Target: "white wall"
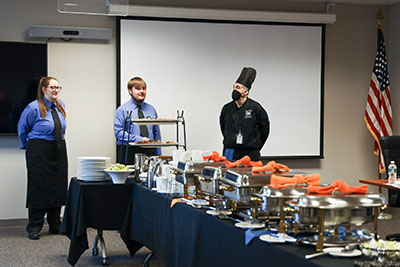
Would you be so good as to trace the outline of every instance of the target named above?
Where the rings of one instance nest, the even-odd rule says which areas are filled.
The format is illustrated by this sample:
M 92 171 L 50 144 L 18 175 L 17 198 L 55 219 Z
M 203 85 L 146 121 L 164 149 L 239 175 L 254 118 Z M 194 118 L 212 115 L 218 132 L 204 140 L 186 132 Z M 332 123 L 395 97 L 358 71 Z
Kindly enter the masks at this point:
M 110 43 L 77 41 L 66 42 L 53 40 L 48 43 L 48 74 L 58 78 L 63 87 L 60 97 L 65 101 L 67 109 L 67 128 L 66 135 L 70 177 L 76 175 L 76 160 L 77 156 L 100 155 L 115 158 L 115 149 L 113 131 L 112 127 L 116 102 L 116 58 L 115 33 L 116 23 L 114 17 L 58 14 L 57 9 L 57 1 L 51 0 L 9 0 L 7 4 L 2 3 L 0 11 L 0 41 L 26 41 L 25 32 L 29 25 L 42 25 L 111 28 L 113 31 L 113 39 Z M 26 172 L 24 151 L 18 149 L 19 142 L 17 137 L 0 137 L 0 169 L 2 169 L 0 183 L 0 219 L 27 218 L 27 213 L 25 208 L 26 188 Z
M 70 177 L 76 175 L 76 157 L 87 155 L 108 155 L 115 159 L 115 150 L 112 123 L 115 110 L 116 96 L 116 66 L 115 17 L 57 14 L 55 0 L 6 0 L 0 11 L 0 41 L 25 41 L 25 31 L 29 25 L 79 26 L 86 27 L 104 27 L 113 29 L 113 40 L 109 43 L 49 41 L 49 74 L 57 77 L 64 88 L 60 95 L 67 105 L 67 131 L 66 136 L 68 149 Z M 325 110 L 324 159 L 298 160 L 280 161 L 294 168 L 301 168 L 307 171 L 321 173 L 322 182 L 331 182 L 336 179 L 343 179 L 351 185 L 357 185 L 360 178 L 377 178 L 377 158 L 372 154 L 373 140 L 365 126 L 363 118 L 372 66 L 376 51 L 376 12 L 379 6 L 349 5 L 338 5 L 336 7 L 337 20 L 335 24 L 327 26 L 326 43 Z M 0 219 L 26 218 L 25 200 L 26 188 L 26 173 L 24 152 L 18 149 L 19 143 L 16 137 L 0 137 Z M 398 120 L 395 107 L 400 97 L 396 90 L 400 83 L 399 75 L 395 76 L 399 63 L 397 51 L 392 52 L 399 43 L 399 30 L 392 26 L 399 24 L 399 6 L 395 6 L 390 14 L 392 39 L 392 49 L 389 57 L 392 88 L 392 99 L 395 122 L 395 133 L 399 133 L 396 127 Z M 389 21 L 389 8 L 385 8 L 385 21 Z M 369 188 L 376 191 L 374 187 Z
M 399 106 L 400 92 L 400 49 L 399 51 L 400 43 L 400 4 L 397 4 L 390 7 L 390 18 L 383 20 L 389 24 L 389 31 L 385 31 L 389 34 L 388 44 L 388 48 L 389 70 L 392 102 L 393 124 L 394 129 L 396 134 L 399 134 L 400 118 L 400 110 Z

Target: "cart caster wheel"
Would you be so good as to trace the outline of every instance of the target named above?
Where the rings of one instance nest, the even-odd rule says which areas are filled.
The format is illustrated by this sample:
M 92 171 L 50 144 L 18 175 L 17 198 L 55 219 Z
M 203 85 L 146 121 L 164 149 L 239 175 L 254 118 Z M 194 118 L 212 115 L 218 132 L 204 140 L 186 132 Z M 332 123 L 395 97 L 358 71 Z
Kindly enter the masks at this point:
M 105 266 L 109 266 L 110 264 L 110 260 L 107 256 L 107 258 L 103 258 L 102 265 Z
M 94 247 L 92 250 L 92 255 L 94 256 L 98 256 L 98 249 Z

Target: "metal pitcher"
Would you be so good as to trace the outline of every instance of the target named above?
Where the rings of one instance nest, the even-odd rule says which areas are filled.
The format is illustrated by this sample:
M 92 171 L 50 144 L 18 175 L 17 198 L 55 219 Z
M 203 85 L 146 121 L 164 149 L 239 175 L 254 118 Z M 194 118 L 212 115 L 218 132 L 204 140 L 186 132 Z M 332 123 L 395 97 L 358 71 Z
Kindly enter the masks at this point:
M 136 153 L 135 156 L 135 170 L 139 172 L 140 173 L 147 171 L 145 170 L 148 157 L 148 156 L 144 155 L 146 154 L 140 153 Z

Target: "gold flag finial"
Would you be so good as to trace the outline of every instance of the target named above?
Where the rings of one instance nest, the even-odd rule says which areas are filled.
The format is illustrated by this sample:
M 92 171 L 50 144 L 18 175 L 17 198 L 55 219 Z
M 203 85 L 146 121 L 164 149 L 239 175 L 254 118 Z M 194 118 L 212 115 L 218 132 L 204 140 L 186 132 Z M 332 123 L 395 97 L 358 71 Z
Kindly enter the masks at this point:
M 378 21 L 378 26 L 382 26 L 382 24 L 381 24 L 384 18 L 383 13 L 383 9 L 379 8 L 376 16 Z

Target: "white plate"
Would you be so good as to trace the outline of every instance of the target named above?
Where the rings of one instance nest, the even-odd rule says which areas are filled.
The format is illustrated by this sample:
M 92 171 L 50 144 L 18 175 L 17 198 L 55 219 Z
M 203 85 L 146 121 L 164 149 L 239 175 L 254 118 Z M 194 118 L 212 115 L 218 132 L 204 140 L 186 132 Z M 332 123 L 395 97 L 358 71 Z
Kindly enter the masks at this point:
M 78 180 L 87 181 L 106 181 L 111 180 L 107 177 L 101 178 L 95 177 L 97 178 L 91 177 L 77 177 Z
M 284 239 L 286 242 L 293 243 L 297 242 L 297 239 L 293 237 L 288 235 L 289 234 L 283 233 L 280 233 L 276 234 L 278 237 Z
M 243 222 L 237 222 L 239 223 L 235 223 L 235 226 L 239 228 L 248 229 L 261 228 L 265 227 L 265 224 L 263 223 L 259 223 Z
M 342 257 L 356 257 L 362 255 L 362 253 L 360 250 L 356 249 L 348 251 L 343 251 L 344 248 L 342 247 L 330 247 L 328 248 L 324 248 L 323 251 L 328 254 L 333 256 Z
M 206 212 L 207 214 L 215 216 L 220 214 L 225 215 L 227 216 L 232 214 L 232 212 L 228 210 L 222 210 L 218 211 L 214 210 L 207 210 Z
M 262 234 L 259 238 L 260 240 L 265 241 L 271 243 L 285 243 L 286 241 L 285 239 L 277 236 L 274 236 L 267 234 L 263 235 Z
M 108 157 L 92 156 L 88 156 L 90 157 L 79 157 L 77 158 L 79 162 L 80 161 L 95 162 L 110 161 L 111 159 L 112 158 Z

